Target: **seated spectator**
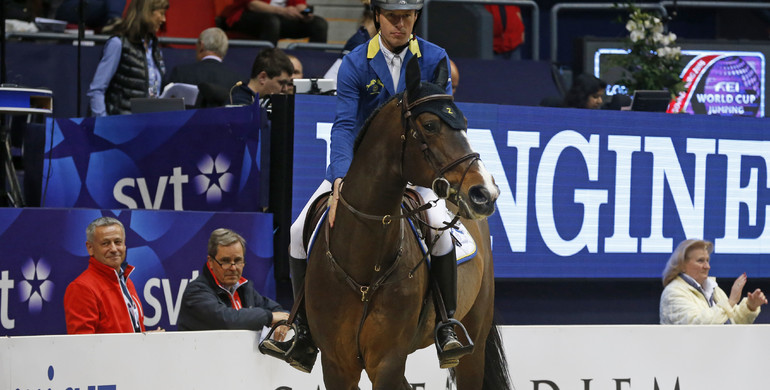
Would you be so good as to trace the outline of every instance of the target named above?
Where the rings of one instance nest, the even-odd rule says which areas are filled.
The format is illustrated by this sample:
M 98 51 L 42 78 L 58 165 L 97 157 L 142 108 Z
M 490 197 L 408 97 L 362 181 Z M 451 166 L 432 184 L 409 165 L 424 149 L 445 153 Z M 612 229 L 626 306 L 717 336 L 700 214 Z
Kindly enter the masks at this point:
M 130 98 L 159 97 L 162 81 L 165 71 L 165 66 L 156 35 L 165 20 L 165 14 L 169 6 L 169 0 L 132 0 L 126 12 L 126 18 L 115 27 L 117 35 L 110 38 L 105 44 L 102 55 L 87 94 L 90 99 L 90 109 L 93 116 L 130 114 Z
M 64 311 L 68 334 L 121 333 L 143 332 L 145 330 L 142 306 L 133 283 L 129 278 L 134 268 L 126 262 L 126 252 L 125 231 L 121 222 L 111 217 L 102 217 L 91 222 L 86 229 L 86 247 L 90 256 L 88 268 L 69 284 L 64 294 Z
M 714 249 L 712 243 L 704 240 L 685 240 L 678 245 L 666 265 L 663 275 L 664 290 L 660 302 L 660 324 L 749 324 L 754 322 L 760 312 L 760 306 L 769 303 L 759 287 L 742 299 L 742 292 L 747 280 L 745 273 L 738 277 L 733 284 L 729 298 L 717 284 L 715 278 L 708 276 L 710 268 L 710 255 Z
M 220 16 L 218 24 L 226 30 L 230 30 L 252 36 L 256 39 L 271 41 L 275 46 L 280 38 L 303 38 L 308 37 L 310 42 L 326 43 L 327 39 L 328 25 L 325 19 L 313 13 L 313 9 L 302 0 L 273 1 L 269 0 L 235 0 L 231 5 L 225 8 Z
M 459 70 L 454 62 L 450 59 L 450 74 L 452 86 L 452 94 L 455 95 L 456 91 L 459 86 Z
M 180 65 L 173 68 L 168 78 L 168 82 L 192 84 L 199 87 L 198 107 L 213 107 L 226 105 L 229 95 L 229 90 L 243 78 L 222 62 L 228 50 L 228 39 L 224 31 L 216 27 L 212 27 L 205 30 L 200 34 L 196 44 L 196 54 L 197 62 L 189 64 Z M 202 86 L 205 82 L 206 86 Z
M 292 81 L 296 79 L 301 79 L 304 77 L 302 64 L 299 59 L 295 55 L 287 54 L 293 66 L 293 72 L 291 78 Z M 295 94 L 295 88 L 293 84 L 288 87 L 287 93 L 291 94 Z
M 253 64 L 250 78 L 247 84 L 239 85 L 233 89 L 231 96 L 231 105 L 248 105 L 253 103 L 257 95 L 262 99 L 266 96 L 272 94 L 286 94 L 291 84 L 291 76 L 294 71 L 291 61 L 287 55 L 281 50 L 277 48 L 269 48 L 261 51 L 255 59 Z
M 581 74 L 574 79 L 572 86 L 565 96 L 564 103 L 564 107 L 593 109 L 597 109 L 601 108 L 607 83 L 598 78 L 589 74 Z
M 517 60 L 521 60 L 521 54 L 520 45 L 524 42 L 525 34 L 525 29 L 522 18 L 520 8 L 512 5 L 485 5 L 484 7 L 493 15 L 493 48 L 495 59 Z
M 227 330 L 231 329 L 258 330 L 288 319 L 288 315 L 276 301 L 258 294 L 252 282 L 241 276 L 246 263 L 245 254 L 246 241 L 240 235 L 229 229 L 220 228 L 213 231 L 208 242 L 208 258 L 199 276 L 186 287 L 182 300 L 178 321 L 178 329 L 183 331 L 204 330 Z M 274 335 L 281 341 L 289 327 L 278 327 Z
M 120 21 L 127 2 L 126 0 L 90 0 L 82 2 L 85 6 L 84 15 L 84 21 L 85 25 L 91 28 L 100 29 L 102 33 L 107 34 L 112 32 L 114 28 Z M 82 0 L 63 0 L 56 11 L 56 19 L 65 21 L 74 24 L 79 24 L 79 6 Z
M 343 53 L 350 52 L 358 46 L 367 42 L 378 32 L 374 22 L 374 16 L 370 4 L 370 0 L 361 0 L 364 7 L 363 13 L 360 21 L 360 25 L 358 29 L 347 41 L 343 49 Z

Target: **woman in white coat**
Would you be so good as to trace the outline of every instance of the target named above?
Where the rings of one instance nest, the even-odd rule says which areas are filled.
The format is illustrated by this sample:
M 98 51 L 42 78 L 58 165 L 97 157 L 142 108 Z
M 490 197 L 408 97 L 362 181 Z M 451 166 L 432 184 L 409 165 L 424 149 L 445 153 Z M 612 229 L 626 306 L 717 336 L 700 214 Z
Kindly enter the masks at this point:
M 679 244 L 669 259 L 663 274 L 664 289 L 660 302 L 660 324 L 752 324 L 760 312 L 760 306 L 768 303 L 764 293 L 758 288 L 748 294 L 743 299 L 741 295 L 747 279 L 745 273 L 738 277 L 732 287 L 729 298 L 717 284 L 715 278 L 708 276 L 710 268 L 710 255 L 713 250 L 713 243 L 702 240 L 685 240 Z

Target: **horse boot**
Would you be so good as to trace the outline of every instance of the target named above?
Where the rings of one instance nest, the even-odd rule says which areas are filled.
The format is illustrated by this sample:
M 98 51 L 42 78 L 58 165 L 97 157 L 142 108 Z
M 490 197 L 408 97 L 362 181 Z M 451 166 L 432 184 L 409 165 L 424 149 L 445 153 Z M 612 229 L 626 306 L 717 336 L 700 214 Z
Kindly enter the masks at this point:
M 295 302 L 300 301 L 294 321 L 295 336 L 292 340 L 284 341 L 278 341 L 267 337 L 260 345 L 260 351 L 265 354 L 287 361 L 292 367 L 307 373 L 311 372 L 317 357 L 318 349 L 313 342 L 309 327 L 307 322 L 304 301 L 304 289 L 305 273 L 307 265 L 307 259 L 302 259 L 290 258 L 290 265 L 292 285 Z
M 457 270 L 456 253 L 454 248 L 449 253 L 439 256 L 431 255 L 431 276 L 433 280 L 436 292 L 434 302 L 436 306 L 436 326 L 434 332 L 435 343 L 441 368 L 452 368 L 459 364 L 459 358 L 473 351 L 473 343 L 462 323 L 453 318 L 457 304 Z M 455 331 L 455 326 L 459 327 L 469 341 L 469 345 L 463 347 Z

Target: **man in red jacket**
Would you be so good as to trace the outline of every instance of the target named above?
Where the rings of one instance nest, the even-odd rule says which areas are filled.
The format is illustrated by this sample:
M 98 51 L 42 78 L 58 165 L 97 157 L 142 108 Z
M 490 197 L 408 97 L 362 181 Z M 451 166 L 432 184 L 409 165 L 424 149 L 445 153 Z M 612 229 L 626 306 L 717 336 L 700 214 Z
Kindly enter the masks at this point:
M 145 331 L 142 306 L 133 283 L 128 277 L 134 268 L 126 263 L 125 231 L 121 222 L 112 217 L 102 217 L 91 222 L 86 230 L 86 247 L 90 256 L 88 268 L 67 287 L 64 298 L 65 316 L 68 334 L 101 333 L 129 333 Z

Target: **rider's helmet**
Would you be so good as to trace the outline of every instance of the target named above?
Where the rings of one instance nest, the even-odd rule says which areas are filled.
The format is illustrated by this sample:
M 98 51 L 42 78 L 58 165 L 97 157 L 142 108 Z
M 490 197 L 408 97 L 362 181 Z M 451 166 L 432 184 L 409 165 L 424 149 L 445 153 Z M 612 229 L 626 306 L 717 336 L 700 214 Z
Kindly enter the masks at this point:
M 424 0 L 371 0 L 371 6 L 373 10 L 379 8 L 389 10 L 420 10 L 423 8 Z
M 419 17 L 424 4 L 424 0 L 371 0 L 370 4 L 374 19 L 375 27 L 378 31 L 380 28 L 377 17 L 380 9 L 391 10 L 417 10 L 417 18 L 415 22 L 415 26 Z

